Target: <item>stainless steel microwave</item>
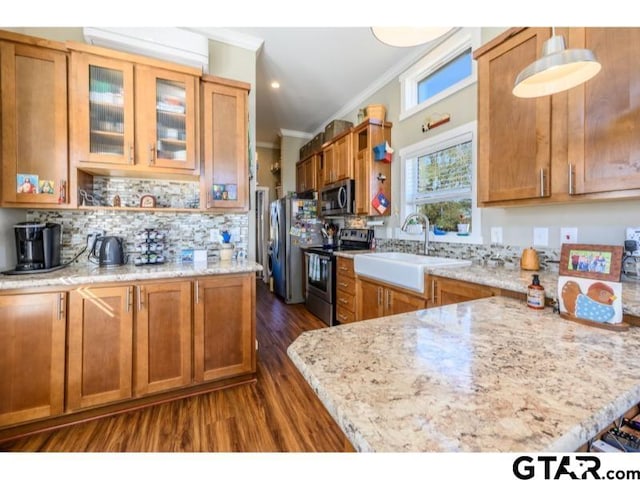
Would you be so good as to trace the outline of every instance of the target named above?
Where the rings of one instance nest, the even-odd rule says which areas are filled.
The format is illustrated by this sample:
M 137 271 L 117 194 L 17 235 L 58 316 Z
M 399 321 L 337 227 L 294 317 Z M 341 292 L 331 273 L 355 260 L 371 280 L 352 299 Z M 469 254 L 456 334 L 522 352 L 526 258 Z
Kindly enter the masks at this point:
M 321 216 L 334 215 L 342 215 L 353 214 L 355 211 L 355 195 L 354 180 L 348 179 L 334 183 L 323 188 L 320 193 L 321 212 Z

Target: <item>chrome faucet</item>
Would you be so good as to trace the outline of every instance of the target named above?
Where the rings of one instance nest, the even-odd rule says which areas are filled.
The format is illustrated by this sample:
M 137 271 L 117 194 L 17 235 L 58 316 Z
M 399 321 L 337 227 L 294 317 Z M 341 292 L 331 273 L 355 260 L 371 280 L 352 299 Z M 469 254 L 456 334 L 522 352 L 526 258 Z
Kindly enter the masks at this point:
M 402 231 L 406 231 L 409 224 L 409 220 L 416 219 L 422 220 L 424 227 L 424 234 L 425 232 L 424 241 L 424 255 L 428 255 L 429 231 L 429 219 L 425 215 L 418 213 L 410 213 L 405 219 L 403 224 L 401 228 Z

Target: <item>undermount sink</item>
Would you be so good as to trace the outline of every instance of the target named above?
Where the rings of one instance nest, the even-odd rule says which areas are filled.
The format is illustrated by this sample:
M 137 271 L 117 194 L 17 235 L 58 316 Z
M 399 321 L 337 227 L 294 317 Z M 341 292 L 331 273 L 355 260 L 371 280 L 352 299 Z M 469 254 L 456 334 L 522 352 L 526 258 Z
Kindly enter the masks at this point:
M 439 267 L 458 267 L 471 265 L 471 261 L 441 257 L 435 257 L 399 252 L 377 252 L 375 253 L 359 254 L 354 256 L 354 268 L 356 274 L 369 277 L 423 293 L 424 289 L 424 277 L 425 269 Z

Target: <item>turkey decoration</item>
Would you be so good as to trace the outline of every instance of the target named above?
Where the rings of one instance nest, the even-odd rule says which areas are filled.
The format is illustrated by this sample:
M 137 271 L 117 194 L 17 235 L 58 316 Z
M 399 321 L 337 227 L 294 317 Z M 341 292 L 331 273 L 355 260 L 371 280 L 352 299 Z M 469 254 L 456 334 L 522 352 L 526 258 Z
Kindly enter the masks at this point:
M 617 324 L 623 321 L 622 309 L 622 286 L 620 282 L 599 281 L 590 279 L 566 276 L 560 276 L 558 280 L 559 305 L 561 314 L 564 314 L 565 318 L 586 320 L 601 324 Z

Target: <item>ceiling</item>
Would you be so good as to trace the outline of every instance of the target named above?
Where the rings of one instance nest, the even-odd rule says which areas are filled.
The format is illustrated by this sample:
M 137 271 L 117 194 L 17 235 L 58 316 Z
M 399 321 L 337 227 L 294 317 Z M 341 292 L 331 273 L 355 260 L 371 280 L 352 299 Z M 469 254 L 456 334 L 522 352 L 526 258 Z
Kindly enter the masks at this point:
M 258 48 L 256 79 L 256 140 L 258 144 L 270 144 L 279 145 L 278 135 L 284 130 L 286 135 L 301 136 L 303 132 L 312 135 L 323 129 L 330 120 L 343 116 L 361 105 L 368 96 L 390 81 L 419 58 L 437 42 L 409 48 L 390 47 L 378 41 L 367 27 L 241 27 L 218 29 L 205 29 L 210 38 L 221 39 L 220 30 L 227 35 L 241 40 L 238 44 Z M 279 89 L 273 89 L 270 85 L 275 79 L 281 84 Z

